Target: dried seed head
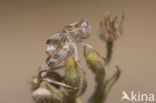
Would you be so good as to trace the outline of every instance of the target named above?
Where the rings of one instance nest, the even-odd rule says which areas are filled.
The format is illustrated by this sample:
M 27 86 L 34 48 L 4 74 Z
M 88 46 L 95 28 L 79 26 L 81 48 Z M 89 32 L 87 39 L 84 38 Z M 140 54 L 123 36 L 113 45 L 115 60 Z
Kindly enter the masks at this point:
M 116 40 L 121 36 L 122 32 L 123 23 L 124 19 L 124 15 L 122 16 L 122 20 L 120 21 L 118 21 L 117 16 L 113 17 L 112 15 L 108 15 L 104 16 L 103 22 L 102 20 L 100 23 L 99 35 L 101 39 L 107 42 L 114 41 Z
M 41 87 L 39 88 L 32 93 L 33 100 L 37 103 L 52 103 L 52 96 L 51 92 L 47 89 L 43 87 Z
M 33 91 L 32 95 L 33 99 L 36 103 L 62 103 L 63 99 L 63 94 L 59 89 L 52 85 L 47 82 L 43 81 L 41 82 L 43 83 L 41 83 L 39 88 L 34 91 Z

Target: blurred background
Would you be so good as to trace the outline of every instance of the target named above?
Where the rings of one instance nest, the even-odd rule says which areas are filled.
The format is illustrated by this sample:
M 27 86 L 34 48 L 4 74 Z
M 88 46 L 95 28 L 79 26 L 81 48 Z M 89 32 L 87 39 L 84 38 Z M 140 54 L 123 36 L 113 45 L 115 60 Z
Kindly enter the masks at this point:
M 104 42 L 101 41 L 97 35 L 99 25 L 99 21 L 103 19 L 105 13 L 108 12 L 113 15 L 121 17 L 124 12 L 126 16 L 123 29 L 124 33 L 121 37 L 116 43 L 114 49 L 114 53 L 112 61 L 110 68 L 107 72 L 110 74 L 114 73 L 116 70 L 114 65 L 118 64 L 122 70 L 121 76 L 117 82 L 113 87 L 110 92 L 108 97 L 106 103 L 121 103 L 120 99 L 122 95 L 122 91 L 124 90 L 128 93 L 133 90 L 135 92 L 147 93 L 151 93 L 156 94 L 156 84 L 155 80 L 156 68 L 156 39 L 156 12 L 156 1 L 152 0 L 93 0 L 95 1 L 87 0 L 45 0 L 24 0 L 17 1 L 13 0 L 0 0 L 0 103 L 33 103 L 31 96 L 30 87 L 28 83 L 31 79 L 31 77 L 37 74 L 38 68 L 44 61 L 46 57 L 45 51 L 46 47 L 45 43 L 48 38 L 49 37 L 63 28 L 63 26 L 67 25 L 76 21 L 78 21 L 82 18 L 87 18 L 92 28 L 92 36 L 85 41 L 86 42 L 96 48 L 97 51 L 103 56 L 105 56 L 106 51 Z M 94 78 L 91 73 L 88 69 L 82 55 L 82 48 L 83 47 L 79 46 L 79 54 L 81 62 L 87 74 L 88 83 L 88 87 L 86 92 L 82 98 L 85 103 L 88 99 L 88 98 L 92 93 L 95 86 L 94 82 Z

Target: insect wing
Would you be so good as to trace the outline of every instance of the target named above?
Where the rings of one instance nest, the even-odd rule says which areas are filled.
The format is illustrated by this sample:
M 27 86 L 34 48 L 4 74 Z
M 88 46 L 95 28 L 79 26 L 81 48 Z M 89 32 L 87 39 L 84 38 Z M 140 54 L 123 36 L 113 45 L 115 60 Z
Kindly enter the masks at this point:
M 64 47 L 58 51 L 58 52 L 53 58 L 51 61 L 51 63 L 56 65 L 60 63 L 64 60 L 71 55 L 72 55 L 73 51 L 73 49 L 70 45 L 66 47 Z
M 56 49 L 57 49 L 62 45 L 59 46 L 60 43 L 63 37 L 61 34 L 62 33 L 57 33 L 55 34 L 48 39 L 47 42 L 47 46 L 46 53 L 50 56 L 52 57 L 56 51 Z
M 47 59 L 46 60 L 43 64 L 40 69 L 42 70 L 46 70 L 51 67 L 49 67 L 49 66 L 52 60 L 52 59 L 57 53 L 61 48 L 61 42 L 64 38 L 63 35 L 62 37 L 60 33 L 56 33 L 58 34 L 55 34 L 48 39 L 47 42 L 48 45 L 46 51 L 48 55 Z

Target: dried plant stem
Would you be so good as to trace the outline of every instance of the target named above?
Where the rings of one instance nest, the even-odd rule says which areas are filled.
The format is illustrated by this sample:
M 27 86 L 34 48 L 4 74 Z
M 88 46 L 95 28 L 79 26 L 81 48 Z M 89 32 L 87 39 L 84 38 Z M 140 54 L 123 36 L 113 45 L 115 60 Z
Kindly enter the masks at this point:
M 107 43 L 106 41 L 106 45 L 107 51 L 105 61 L 105 66 L 109 65 L 110 62 L 112 57 L 113 52 L 113 48 L 114 42 L 110 41 L 108 41 Z

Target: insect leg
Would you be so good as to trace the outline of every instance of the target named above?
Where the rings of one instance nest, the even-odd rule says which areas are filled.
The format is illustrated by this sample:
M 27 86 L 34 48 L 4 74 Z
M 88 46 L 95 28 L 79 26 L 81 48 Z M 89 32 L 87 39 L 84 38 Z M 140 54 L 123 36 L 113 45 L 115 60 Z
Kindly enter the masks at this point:
M 38 72 L 40 73 L 38 74 L 40 79 L 42 80 L 45 76 L 46 76 L 47 72 L 46 70 L 42 70 Z
M 73 87 L 64 83 L 63 83 L 56 81 L 46 78 L 44 78 L 42 79 L 50 83 L 62 86 L 66 88 L 73 89 L 80 89 L 77 87 Z
M 39 76 L 41 79 L 45 77 L 47 74 L 47 73 L 52 72 L 55 70 L 60 69 L 65 67 L 65 65 L 59 65 L 61 66 L 53 67 L 49 67 L 49 69 L 44 69 L 39 72 Z
M 61 69 L 65 67 L 67 65 L 59 65 L 61 66 L 54 67 L 53 70 Z
M 43 64 L 39 69 L 39 78 L 41 79 L 45 77 L 47 73 L 47 71 L 48 63 L 51 58 L 49 55 L 46 60 Z
M 74 58 L 78 65 L 82 68 L 81 64 L 79 62 L 78 57 L 78 53 L 77 46 L 78 45 L 74 44 Z
M 78 53 L 77 46 L 78 45 L 74 44 L 74 58 L 76 62 L 84 74 L 86 74 L 84 70 L 81 68 L 83 68 L 81 64 L 80 63 L 79 59 L 78 58 Z
M 90 45 L 86 43 L 82 42 L 80 42 L 80 44 L 86 47 L 93 49 L 94 48 Z
M 55 71 L 55 70 L 64 68 L 66 65 L 59 65 L 61 66 L 53 67 L 49 67 L 49 70 L 48 68 L 47 73 Z

